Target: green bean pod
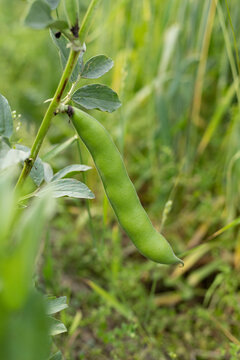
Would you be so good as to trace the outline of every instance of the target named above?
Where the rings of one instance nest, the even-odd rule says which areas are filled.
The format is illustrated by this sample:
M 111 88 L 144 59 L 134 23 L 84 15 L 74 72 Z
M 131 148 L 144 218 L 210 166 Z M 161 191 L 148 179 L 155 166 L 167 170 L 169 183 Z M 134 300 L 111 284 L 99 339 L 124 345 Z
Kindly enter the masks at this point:
M 172 264 L 183 263 L 174 253 L 170 245 L 167 241 L 153 226 L 147 214 L 141 204 L 133 184 L 129 177 L 121 155 L 108 132 L 96 119 L 79 109 L 74 107 L 68 106 L 66 111 L 71 119 L 74 126 L 79 136 L 85 144 L 91 154 L 96 166 L 106 192 L 107 196 L 120 224 L 141 254 L 155 262 L 163 264 Z

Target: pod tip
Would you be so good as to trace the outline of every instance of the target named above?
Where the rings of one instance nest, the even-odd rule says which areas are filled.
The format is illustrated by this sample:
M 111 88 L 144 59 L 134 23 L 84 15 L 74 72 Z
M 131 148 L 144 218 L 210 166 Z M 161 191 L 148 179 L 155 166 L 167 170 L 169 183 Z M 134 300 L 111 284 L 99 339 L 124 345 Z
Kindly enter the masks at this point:
M 182 260 L 179 258 L 177 258 L 177 264 L 179 264 L 179 267 L 184 267 L 184 263 L 183 260 Z

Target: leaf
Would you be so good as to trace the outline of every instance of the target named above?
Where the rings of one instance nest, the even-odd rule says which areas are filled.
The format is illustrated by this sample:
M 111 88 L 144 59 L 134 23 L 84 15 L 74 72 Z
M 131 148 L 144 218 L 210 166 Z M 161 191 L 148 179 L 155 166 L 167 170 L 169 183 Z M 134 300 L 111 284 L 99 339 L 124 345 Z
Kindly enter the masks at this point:
M 64 324 L 60 321 L 52 317 L 50 317 L 50 335 L 53 336 L 66 332 L 67 332 L 67 330 Z
M 114 63 L 111 58 L 108 57 L 104 55 L 100 55 L 93 57 L 87 61 L 87 62 L 84 66 L 81 76 L 82 78 L 95 79 L 99 78 L 100 77 L 106 73 L 113 67 Z
M 0 257 L 2 253 L 3 255 L 3 250 L 6 245 L 9 244 L 9 233 L 12 229 L 13 220 L 16 213 L 17 209 L 14 197 L 14 187 L 16 183 L 16 169 L 9 169 L 11 170 L 6 170 L 0 174 L 0 232 Z M 1 158 L 0 163 L 1 165 Z
M 0 94 L 0 135 L 1 135 L 8 138 L 12 135 L 13 131 L 13 121 L 11 113 L 11 110 L 7 100 L 4 96 Z
M 50 315 L 54 314 L 61 311 L 62 310 L 68 307 L 67 302 L 66 304 L 67 298 L 66 296 L 65 296 L 54 299 L 47 299 L 47 314 Z
M 0 152 L 4 150 L 5 147 L 5 149 L 9 149 L 11 148 L 11 144 L 8 138 L 0 135 Z
M 62 180 L 58 180 L 51 182 L 45 186 L 35 193 L 36 196 L 42 196 L 51 189 L 52 195 L 55 198 L 63 197 L 66 196 L 76 198 L 80 198 L 91 199 L 95 198 L 94 194 L 92 193 L 86 185 L 74 179 L 60 179 Z
M 62 36 L 60 38 L 56 38 L 54 33 L 51 29 L 50 32 L 50 34 L 52 39 L 54 43 L 57 47 L 60 53 L 61 63 L 64 68 L 67 62 L 68 56 L 70 51 L 68 47 L 67 49 L 67 44 L 68 44 L 67 40 Z
M 66 21 L 62 20 L 54 20 L 47 26 L 54 29 L 63 30 L 68 28 L 68 23 Z
M 53 175 L 53 171 L 51 166 L 49 166 L 51 165 L 45 162 L 43 162 L 44 174 L 44 178 L 45 182 L 49 183 L 52 179 Z
M 45 169 L 44 165 L 42 161 L 38 156 L 33 166 L 30 173 L 30 176 L 36 185 L 39 187 L 45 178 Z M 31 149 L 23 145 L 17 144 L 16 147 L 19 150 L 24 151 L 27 155 L 27 157 L 29 157 Z M 49 165 L 48 165 L 49 167 L 51 166 Z
M 48 359 L 50 360 L 63 360 L 63 357 L 61 351 L 59 351 L 53 355 Z
M 9 244 L 10 246 L 14 239 L 14 245 L 11 252 L 8 252 L 5 257 L 1 260 L 0 273 L 0 277 L 2 281 L 1 298 L 5 305 L 12 309 L 17 309 L 23 305 L 29 291 L 32 287 L 32 278 L 36 260 L 39 249 L 41 243 L 41 239 L 46 221 L 51 217 L 54 203 L 46 192 L 46 196 L 40 199 L 37 199 L 32 203 L 30 208 L 23 212 L 21 217 L 16 225 L 13 234 L 13 239 L 9 239 Z
M 0 158 L 0 170 L 2 170 L 22 162 L 27 159 L 28 155 L 27 153 L 21 150 L 14 149 L 10 149 L 7 153 L 3 153 L 3 158 Z
M 51 8 L 45 1 L 41 0 L 36 0 L 38 1 L 33 2 L 31 6 L 25 19 L 25 24 L 29 27 L 35 29 L 42 29 L 48 27 L 51 23 L 55 22 L 54 21 L 51 16 Z
M 44 163 L 41 159 L 38 156 L 31 170 L 30 175 L 30 176 L 36 185 L 39 187 L 43 181 L 44 179 L 46 182 L 50 182 L 52 178 L 53 174 L 53 171 L 51 167 L 48 163 Z M 16 147 L 19 150 L 23 151 L 27 153 L 27 158 L 30 154 L 31 149 L 27 147 L 19 144 L 17 144 Z
M 48 163 L 44 163 L 38 156 L 31 170 L 30 175 L 30 176 L 34 182 L 38 187 L 39 187 L 45 179 L 46 182 L 50 182 L 52 178 L 53 174 L 53 171 L 51 167 Z
M 8 144 L 8 139 L 0 136 L 0 170 L 1 168 L 2 162 L 5 157 L 10 149 L 11 149 L 9 142 Z
M 58 172 L 52 177 L 52 181 L 54 181 L 63 178 L 67 175 L 78 172 L 82 171 L 86 171 L 91 169 L 91 167 L 85 165 L 81 165 L 77 164 L 75 165 L 71 165 L 66 167 L 62 169 Z
M 17 311 L 12 311 L 10 312 L 5 310 L 1 302 L 1 317 L 0 356 L 1 360 L 44 360 L 48 359 L 50 352 L 50 347 L 51 345 L 49 335 L 49 320 L 45 313 L 44 301 L 42 295 L 33 290 L 33 285 L 23 306 Z M 17 296 L 17 288 L 15 292 Z
M 39 158 L 38 157 L 35 161 L 30 173 L 30 176 L 34 182 L 38 187 L 40 186 L 44 179 L 44 167 L 41 159 Z
M 38 0 L 34 2 L 33 2 L 25 19 L 25 25 L 26 25 L 31 28 L 36 29 L 43 29 L 48 27 L 56 29 L 61 30 L 68 28 L 68 25 L 66 21 L 62 20 L 54 20 L 51 15 L 51 10 L 53 10 L 58 6 L 59 0 L 48 0 L 44 1 L 42 0 Z
M 60 0 L 45 0 L 49 5 L 52 10 L 55 10 L 58 6 L 60 2 Z
M 67 47 L 68 43 L 68 42 L 64 36 L 59 37 L 61 38 L 56 38 L 53 31 L 51 30 L 50 29 L 50 34 L 53 41 L 57 48 L 58 48 L 61 62 L 63 68 L 65 68 L 65 66 L 67 62 L 70 51 L 71 50 Z M 74 69 L 70 79 L 71 82 L 75 82 L 77 79 L 79 74 L 81 73 L 83 65 L 83 61 L 82 58 L 83 54 L 81 53 L 79 56 L 77 63 Z
M 102 111 L 113 112 L 121 106 L 121 103 L 116 92 L 104 85 L 98 84 L 87 85 L 82 87 L 75 92 L 72 97 L 72 100 L 79 105 L 87 109 L 97 109 Z

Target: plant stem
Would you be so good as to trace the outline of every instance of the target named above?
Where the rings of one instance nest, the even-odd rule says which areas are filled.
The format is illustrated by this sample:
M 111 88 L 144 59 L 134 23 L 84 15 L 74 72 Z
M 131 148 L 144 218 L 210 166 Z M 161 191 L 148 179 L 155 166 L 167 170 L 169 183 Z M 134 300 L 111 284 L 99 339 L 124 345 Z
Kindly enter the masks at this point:
M 63 73 L 56 91 L 54 96 L 46 112 L 32 147 L 30 155 L 28 161 L 25 162 L 23 169 L 16 185 L 16 189 L 19 189 L 23 184 L 25 180 L 29 174 L 33 166 L 38 154 L 44 139 L 50 126 L 51 120 L 60 102 L 65 88 L 71 75 L 78 58 L 80 51 L 76 51 L 71 49 L 68 60 Z
M 62 105 L 66 105 L 70 100 L 72 95 L 76 88 L 81 78 L 81 74 L 79 74 L 76 81 L 72 84 L 71 88 L 64 99 L 62 101 Z
M 94 11 L 99 3 L 101 1 L 99 0 L 92 0 L 83 19 L 79 32 L 79 38 L 82 44 L 85 42 L 87 36 L 91 23 L 94 13 Z

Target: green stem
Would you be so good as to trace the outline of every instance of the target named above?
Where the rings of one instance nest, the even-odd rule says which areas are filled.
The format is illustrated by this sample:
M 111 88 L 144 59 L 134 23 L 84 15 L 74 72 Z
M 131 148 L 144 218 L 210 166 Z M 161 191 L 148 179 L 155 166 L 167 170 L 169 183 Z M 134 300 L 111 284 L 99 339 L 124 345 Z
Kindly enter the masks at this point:
M 99 0 L 92 0 L 88 8 L 81 25 L 79 32 L 79 38 L 82 44 L 85 42 L 91 23 L 94 13 L 94 11 L 99 3 L 101 1 Z
M 62 101 L 62 105 L 66 105 L 71 99 L 71 97 L 77 86 L 81 78 L 81 74 L 79 74 L 76 81 L 72 84 L 71 88 L 64 99 Z
M 33 166 L 38 154 L 44 139 L 50 126 L 51 120 L 54 115 L 57 108 L 60 102 L 65 88 L 71 75 L 78 58 L 80 51 L 71 50 L 69 56 L 67 63 L 54 96 L 46 112 L 32 147 L 30 155 L 26 162 L 25 161 L 24 166 L 17 183 L 16 189 L 19 189 L 23 184 L 25 180 L 29 174 Z

